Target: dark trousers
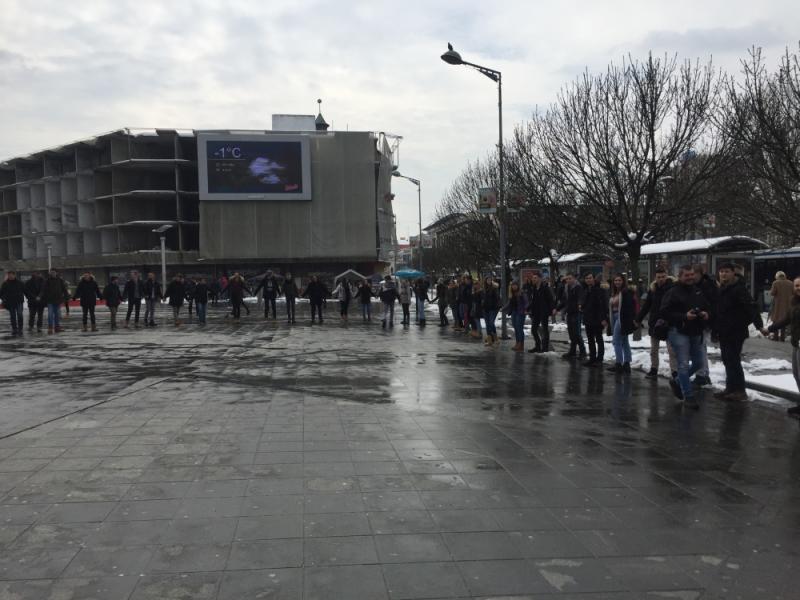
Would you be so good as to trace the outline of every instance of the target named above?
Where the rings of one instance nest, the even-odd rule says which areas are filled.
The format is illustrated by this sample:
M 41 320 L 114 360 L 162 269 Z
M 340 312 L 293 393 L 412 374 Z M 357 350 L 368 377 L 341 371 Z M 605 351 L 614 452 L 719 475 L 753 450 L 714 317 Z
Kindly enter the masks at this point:
M 187 301 L 188 309 L 188 313 L 191 319 L 193 308 L 194 302 L 194 298 L 189 298 Z
M 140 314 L 140 310 L 141 304 L 139 300 L 128 301 L 128 305 L 126 317 L 126 321 L 130 321 L 131 315 L 134 312 L 134 321 L 138 324 Z
M 745 378 L 741 362 L 741 355 L 744 339 L 720 339 L 721 358 L 725 368 L 726 374 L 726 390 L 738 392 L 745 390 Z
M 84 326 L 87 325 L 88 318 L 90 318 L 92 326 L 96 324 L 95 311 L 95 305 L 81 305 L 82 311 L 82 321 Z
M 38 329 L 42 329 L 43 313 L 45 308 L 43 304 L 33 303 L 29 303 L 29 316 L 28 325 L 31 330 L 35 325 Z
M 535 343 L 535 348 L 540 348 L 545 352 L 549 351 L 549 339 L 550 335 L 549 326 L 546 317 L 544 322 L 540 323 L 533 321 L 531 328 L 531 333 Z
M 406 324 L 410 323 L 410 304 L 406 303 L 401 303 L 403 316 L 402 323 L 402 324 Z
M 604 343 L 603 334 L 604 328 L 600 324 L 592 326 L 587 324 L 586 327 L 586 333 L 588 341 L 589 351 L 589 356 L 591 360 L 596 360 L 602 362 L 604 355 Z
M 570 344 L 570 348 L 569 353 L 574 355 L 578 349 L 580 354 L 581 355 L 585 355 L 586 351 L 581 332 L 581 313 L 567 314 L 567 325 Z
M 447 313 L 447 305 L 442 303 L 438 304 L 440 324 L 444 326 L 449 324 Z
M 264 299 L 264 314 L 265 318 L 268 318 L 270 313 L 270 307 L 271 307 L 273 318 L 277 318 L 276 298 L 272 297 L 264 296 L 263 301 Z
M 295 298 L 291 296 L 287 296 L 286 298 L 287 314 L 288 320 L 293 321 L 295 320 L 295 306 L 296 302 Z
M 323 322 L 322 302 L 311 302 L 311 313 L 312 323 L 315 319 L 318 313 L 320 322 Z
M 23 303 L 13 305 L 9 304 L 5 306 L 9 313 L 12 331 L 15 334 L 19 332 L 22 332 L 24 319 L 23 318 Z
M 231 300 L 233 318 L 239 319 L 241 315 L 241 308 L 243 303 L 241 298 L 234 297 Z

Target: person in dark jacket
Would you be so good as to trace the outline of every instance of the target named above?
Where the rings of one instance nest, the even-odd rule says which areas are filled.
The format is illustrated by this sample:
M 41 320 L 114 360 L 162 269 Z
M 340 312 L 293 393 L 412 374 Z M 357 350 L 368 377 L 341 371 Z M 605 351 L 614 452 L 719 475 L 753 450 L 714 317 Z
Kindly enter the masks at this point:
M 75 300 L 79 299 L 82 311 L 82 318 L 83 322 L 82 329 L 85 333 L 88 329 L 88 322 L 90 318 L 92 331 L 97 331 L 95 311 L 96 301 L 102 297 L 98 284 L 91 273 L 86 272 L 82 276 L 71 299 Z
M 469 331 L 469 327 L 471 318 L 472 296 L 473 281 L 471 275 L 465 273 L 462 277 L 458 290 L 459 314 L 460 314 L 461 324 L 459 331 Z
M 717 282 L 706 273 L 703 266 L 699 264 L 695 264 L 693 268 L 695 275 L 695 283 L 701 290 L 706 297 L 711 307 L 716 307 L 719 288 Z M 709 375 L 709 367 L 707 349 L 711 339 L 711 332 L 714 324 L 712 319 L 707 323 L 703 333 L 703 341 L 701 349 L 703 358 L 702 362 L 702 366 L 697 372 L 694 381 L 695 385 L 704 386 L 709 385 L 711 382 Z
M 399 298 L 397 287 L 389 275 L 386 275 L 381 285 L 379 293 L 379 297 L 383 305 L 383 313 L 382 326 L 385 330 L 386 327 L 393 328 L 394 310 L 395 303 Z
M 429 285 L 428 281 L 421 277 L 415 281 L 413 288 L 414 294 L 416 301 L 416 315 L 418 326 L 425 326 L 426 324 L 425 306 L 429 299 L 428 293 L 429 289 Z
M 490 346 L 498 345 L 498 339 L 495 321 L 498 313 L 502 307 L 499 289 L 499 285 L 495 282 L 493 277 L 486 277 L 484 281 L 483 292 L 483 311 L 486 328 L 486 335 L 485 345 Z
M 359 301 L 361 307 L 362 319 L 364 321 L 371 321 L 371 300 L 373 296 L 371 287 L 368 281 L 364 278 L 358 285 L 355 296 Z
M 237 321 L 240 319 L 242 306 L 244 303 L 244 292 L 251 293 L 243 277 L 237 271 L 227 282 L 226 286 L 223 290 L 223 294 L 227 292 L 231 302 L 233 319 Z
M 484 315 L 484 305 L 483 307 L 484 295 L 483 289 L 479 279 L 473 286 L 472 291 L 472 304 L 470 310 L 470 336 L 476 338 L 481 338 L 481 320 Z
M 651 284 L 649 290 L 636 318 L 637 325 L 641 324 L 644 318 L 648 316 L 648 334 L 650 338 L 650 350 L 651 366 L 646 376 L 652 379 L 657 378 L 660 360 L 659 355 L 661 340 L 656 335 L 655 327 L 660 318 L 662 301 L 664 297 L 674 284 L 674 280 L 668 276 L 666 270 L 662 267 L 658 267 L 655 272 L 655 279 Z M 669 344 L 665 343 L 668 353 L 671 371 L 674 377 L 677 370 L 674 352 Z
M 453 278 L 448 282 L 447 289 L 447 302 L 450 307 L 453 320 L 452 328 L 457 331 L 460 327 L 459 292 L 459 286 L 457 281 Z
M 33 272 L 29 280 L 24 285 L 24 290 L 29 312 L 28 329 L 33 331 L 34 323 L 39 333 L 42 329 L 44 305 L 40 300 L 37 300 L 41 295 L 44 283 L 44 279 L 39 272 Z
M 763 322 L 757 306 L 747 290 L 743 278 L 738 276 L 732 263 L 724 263 L 718 268 L 720 287 L 717 296 L 713 333 L 719 341 L 721 357 L 726 373 L 726 384 L 724 390 L 713 395 L 717 398 L 732 402 L 743 401 L 747 399 L 744 373 L 741 362 L 741 354 L 744 342 L 749 336 L 749 326 L 752 322 L 758 330 L 763 329 Z
M 447 296 L 448 288 L 443 278 L 440 278 L 437 283 L 435 290 L 436 294 L 430 303 L 436 303 L 439 311 L 440 322 L 438 326 L 442 327 L 447 326 L 449 322 L 447 315 L 448 300 Z
M 562 300 L 558 308 L 566 313 L 568 334 L 570 342 L 570 349 L 562 358 L 571 359 L 577 357 L 584 360 L 586 356 L 586 349 L 582 338 L 581 327 L 582 307 L 584 299 L 584 288 L 577 280 L 573 273 L 568 273 L 565 278 L 565 282 Z
M 790 312 L 784 318 L 774 322 L 767 329 L 763 329 L 762 333 L 766 336 L 788 327 L 790 334 L 792 349 L 792 359 L 793 375 L 799 392 L 800 390 L 800 277 L 796 277 L 793 282 L 793 295 Z M 788 409 L 787 414 L 795 418 L 800 417 L 800 405 Z
M 193 312 L 193 308 L 195 301 L 195 293 L 196 281 L 191 277 L 184 277 L 185 295 L 185 299 L 187 303 L 187 309 L 190 322 L 192 317 Z
M 102 296 L 110 313 L 110 326 L 112 331 L 117 329 L 117 324 L 116 320 L 117 312 L 122 300 L 122 295 L 118 283 L 118 276 L 111 276 L 109 282 L 104 288 L 102 292 Z
M 299 294 L 299 289 L 293 278 L 292 274 L 287 272 L 285 276 L 282 288 L 285 297 L 287 309 L 287 315 L 288 323 L 292 324 L 296 323 L 295 316 L 296 299 Z
M 531 333 L 534 340 L 534 348 L 530 349 L 528 353 L 543 353 L 549 351 L 550 331 L 549 324 L 550 318 L 556 314 L 556 303 L 551 288 L 542 278 L 540 272 L 536 271 L 531 276 L 527 291 L 528 310 L 531 318 Z
M 198 322 L 202 325 L 206 325 L 207 308 L 210 292 L 206 277 L 201 277 L 195 286 L 193 292 L 193 297 L 197 311 Z
M 605 289 L 601 285 L 601 280 L 591 273 L 587 273 L 584 278 L 586 289 L 583 308 L 583 321 L 586 331 L 589 349 L 589 360 L 583 364 L 590 367 L 602 365 L 604 358 L 604 342 L 603 335 L 609 321 L 609 299 Z
M 145 302 L 145 314 L 144 316 L 145 326 L 155 327 L 157 325 L 154 319 L 156 306 L 163 298 L 162 289 L 161 284 L 155 279 L 155 273 L 151 272 L 147 274 L 147 279 L 144 283 L 143 287 Z
M 512 349 L 516 352 L 524 352 L 524 324 L 527 312 L 527 300 L 525 296 L 521 291 L 519 284 L 516 282 L 512 282 L 509 291 L 509 297 L 507 303 L 502 309 L 505 313 L 511 317 L 512 326 L 515 333 L 515 344 Z
M 54 269 L 49 271 L 43 285 L 41 295 L 38 301 L 47 306 L 48 312 L 48 334 L 57 333 L 63 331 L 60 325 L 60 307 L 69 297 L 69 292 L 63 279 L 58 274 Z
M 664 296 L 661 307 L 661 318 L 665 319 L 670 326 L 668 340 L 676 355 L 677 369 L 677 377 L 669 381 L 676 397 L 683 398 L 685 407 L 700 408 L 695 399 L 690 375 L 702 368 L 703 354 L 702 355 L 703 335 L 707 323 L 712 319 L 712 306 L 702 289 L 696 285 L 694 271 L 692 265 L 686 265 L 680 268 L 679 281 Z
M 180 312 L 184 302 L 186 294 L 186 289 L 183 276 L 182 274 L 178 273 L 169 284 L 165 291 L 164 297 L 169 299 L 169 304 L 171 307 L 173 312 L 174 326 L 178 327 L 182 324 L 179 318 Z
M 280 292 L 278 281 L 271 270 L 267 270 L 264 277 L 255 289 L 254 295 L 258 295 L 259 291 L 263 290 L 264 312 L 264 318 L 268 320 L 270 313 L 270 306 L 272 310 L 273 319 L 277 319 L 277 297 Z
M 326 286 L 320 281 L 317 276 L 312 276 L 310 281 L 304 292 L 304 296 L 308 298 L 311 306 L 311 319 L 312 325 L 315 321 L 317 313 L 319 317 L 319 323 L 323 324 L 323 301 L 329 296 L 329 292 Z
M 635 319 L 635 298 L 634 293 L 630 288 L 623 275 L 618 274 L 613 277 L 609 300 L 609 313 L 611 320 L 611 324 L 615 357 L 615 365 L 608 370 L 629 374 L 631 370 L 631 364 L 632 356 L 629 336 L 636 330 Z
M 0 301 L 2 301 L 4 307 L 9 313 L 11 324 L 12 336 L 21 336 L 23 333 L 23 309 L 25 298 L 25 292 L 23 283 L 17 277 L 15 271 L 7 271 L 6 279 L 0 286 Z
M 134 315 L 134 327 L 138 328 L 141 304 L 141 300 L 145 298 L 144 282 L 141 279 L 138 271 L 135 270 L 130 272 L 130 277 L 126 282 L 123 291 L 123 296 L 127 302 L 127 312 L 125 320 L 124 328 L 128 329 L 132 312 Z M 147 319 L 145 316 L 145 323 L 147 323 Z

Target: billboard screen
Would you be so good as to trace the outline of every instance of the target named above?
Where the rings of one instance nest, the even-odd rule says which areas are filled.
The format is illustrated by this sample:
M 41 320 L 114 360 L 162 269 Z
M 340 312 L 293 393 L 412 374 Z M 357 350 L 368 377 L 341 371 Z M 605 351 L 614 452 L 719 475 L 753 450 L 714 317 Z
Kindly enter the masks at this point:
M 308 136 L 292 134 L 228 134 L 198 133 L 198 167 L 200 200 L 311 200 L 310 148 Z

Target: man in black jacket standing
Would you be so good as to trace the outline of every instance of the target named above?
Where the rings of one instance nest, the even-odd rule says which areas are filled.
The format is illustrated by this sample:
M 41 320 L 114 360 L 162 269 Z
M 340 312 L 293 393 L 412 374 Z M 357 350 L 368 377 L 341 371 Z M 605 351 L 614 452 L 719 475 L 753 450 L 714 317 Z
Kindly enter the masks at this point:
M 28 329 L 32 330 L 35 324 L 38 332 L 42 332 L 42 325 L 44 306 L 40 299 L 45 280 L 39 272 L 33 272 L 29 280 L 24 285 L 24 291 L 28 304 L 29 314 Z
M 134 327 L 138 329 L 139 317 L 140 313 L 141 301 L 145 297 L 144 284 L 140 279 L 139 272 L 134 270 L 130 274 L 130 278 L 126 283 L 123 292 L 123 296 L 127 301 L 128 305 L 124 328 L 129 328 L 130 318 L 133 311 L 134 313 Z
M 717 298 L 717 307 L 713 333 L 719 340 L 722 361 L 726 371 L 726 385 L 724 390 L 713 395 L 728 402 L 746 401 L 745 380 L 741 362 L 741 354 L 744 342 L 749 336 L 749 326 L 752 322 L 759 330 L 763 328 L 763 322 L 757 306 L 747 290 L 743 279 L 735 273 L 735 265 L 726 262 L 719 267 L 719 278 L 721 286 Z
M 304 296 L 309 298 L 311 309 L 311 321 L 313 325 L 317 313 L 319 316 L 319 323 L 323 324 L 323 303 L 329 294 L 327 287 L 320 281 L 317 276 L 312 276 L 310 282 L 305 290 Z
M 646 377 L 652 379 L 657 378 L 659 367 L 659 353 L 661 341 L 655 334 L 655 326 L 660 317 L 661 306 L 666 293 L 673 287 L 674 283 L 668 276 L 664 267 L 658 267 L 655 272 L 655 279 L 651 284 L 646 297 L 635 319 L 637 325 L 641 325 L 644 318 L 649 314 L 648 325 L 648 332 L 650 339 L 651 353 L 651 367 Z M 668 342 L 666 345 L 668 352 L 671 371 L 674 377 L 677 370 L 674 354 Z
M 540 272 L 536 271 L 531 274 L 529 281 L 523 288 L 528 300 L 528 309 L 531 319 L 531 334 L 535 343 L 534 348 L 530 349 L 528 353 L 543 353 L 549 351 L 549 320 L 555 313 L 555 299 L 548 284 L 542 280 Z
M 600 280 L 591 273 L 587 273 L 584 279 L 586 286 L 586 291 L 583 308 L 583 321 L 586 331 L 589 349 L 589 360 L 582 364 L 590 367 L 602 365 L 604 357 L 604 342 L 603 335 L 609 321 L 609 300 L 605 290 L 601 287 Z
M 700 408 L 694 397 L 694 392 L 690 377 L 702 367 L 702 356 L 703 332 L 712 317 L 712 306 L 703 292 L 695 283 L 695 276 L 691 264 L 680 268 L 679 282 L 667 293 L 662 301 L 661 316 L 668 321 L 670 327 L 668 339 L 676 355 L 677 367 L 677 380 L 671 379 L 670 384 L 676 396 L 684 398 L 684 405 L 691 408 Z
M 559 310 L 564 310 L 567 317 L 567 325 L 570 344 L 569 352 L 563 355 L 563 358 L 570 359 L 576 357 L 576 351 L 580 350 L 578 357 L 582 359 L 586 358 L 586 350 L 582 336 L 581 329 L 581 313 L 585 295 L 583 287 L 577 280 L 573 273 L 568 273 L 565 278 L 565 283 L 563 297 L 559 306 Z
M 73 295 L 73 300 L 79 299 L 82 310 L 82 315 L 83 323 L 82 328 L 85 333 L 88 329 L 88 322 L 90 319 L 91 325 L 91 329 L 93 332 L 97 331 L 95 309 L 97 299 L 103 299 L 98 284 L 91 273 L 87 272 L 82 275 Z
M 23 283 L 17 277 L 15 271 L 8 271 L 6 279 L 0 286 L 0 301 L 2 301 L 4 308 L 9 312 L 13 337 L 23 335 L 23 309 L 25 296 Z
M 111 276 L 109 282 L 103 289 L 102 294 L 110 313 L 110 322 L 111 330 L 113 331 L 117 329 L 117 325 L 116 318 L 118 309 L 122 298 L 118 284 L 118 276 Z
M 277 315 L 276 300 L 280 290 L 278 281 L 271 270 L 267 270 L 265 275 L 255 290 L 254 295 L 258 295 L 259 291 L 263 289 L 264 313 L 264 318 L 268 320 L 270 312 L 270 306 L 272 310 L 273 319 L 277 319 Z

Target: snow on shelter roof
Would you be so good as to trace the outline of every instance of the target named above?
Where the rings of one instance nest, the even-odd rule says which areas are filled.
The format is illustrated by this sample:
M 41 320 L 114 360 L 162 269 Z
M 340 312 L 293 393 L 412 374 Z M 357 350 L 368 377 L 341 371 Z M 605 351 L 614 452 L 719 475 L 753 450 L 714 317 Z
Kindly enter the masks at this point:
M 753 251 L 768 248 L 767 244 L 760 240 L 746 236 L 724 236 L 721 237 L 647 244 L 641 247 L 641 256 L 669 254 L 695 254 L 724 251 L 731 252 Z

